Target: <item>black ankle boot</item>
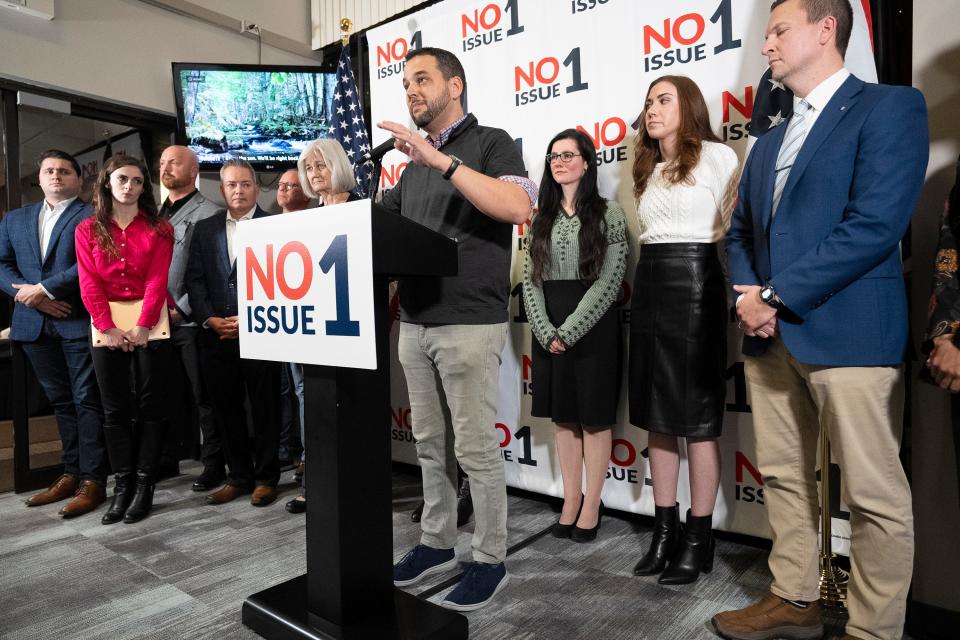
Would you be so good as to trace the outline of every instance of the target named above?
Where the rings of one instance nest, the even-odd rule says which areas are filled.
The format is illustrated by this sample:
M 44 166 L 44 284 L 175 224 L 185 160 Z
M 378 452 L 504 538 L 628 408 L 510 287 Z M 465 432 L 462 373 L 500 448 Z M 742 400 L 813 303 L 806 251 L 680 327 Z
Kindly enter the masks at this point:
M 673 557 L 679 544 L 679 507 L 676 503 L 673 507 L 663 507 L 655 506 L 655 518 L 651 543 L 648 551 L 635 566 L 633 571 L 634 575 L 641 576 L 655 575 L 661 573 L 665 568 L 669 559 Z
M 133 474 L 129 473 L 118 473 L 115 477 L 115 485 L 114 492 L 111 503 L 106 513 L 102 516 L 101 523 L 105 525 L 116 523 L 122 519 L 130 504 L 134 493 L 134 481 Z
M 709 573 L 712 569 L 715 545 L 712 533 L 712 515 L 697 517 L 692 516 L 688 509 L 684 532 L 676 555 L 658 580 L 659 584 L 675 585 L 692 583 L 698 579 L 700 572 Z
M 132 501 L 123 518 L 124 523 L 134 523 L 146 518 L 149 514 L 152 508 L 154 489 L 154 484 L 150 475 L 137 471 L 136 490 Z

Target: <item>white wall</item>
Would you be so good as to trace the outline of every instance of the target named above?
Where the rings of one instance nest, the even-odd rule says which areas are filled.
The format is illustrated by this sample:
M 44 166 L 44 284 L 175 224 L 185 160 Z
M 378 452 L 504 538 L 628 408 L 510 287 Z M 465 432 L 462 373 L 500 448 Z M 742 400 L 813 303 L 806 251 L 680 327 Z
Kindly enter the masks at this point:
M 0 14 L 0 75 L 11 76 L 106 99 L 170 113 L 175 111 L 172 84 L 171 61 L 239 63 L 257 63 L 257 41 L 251 38 L 134 0 L 61 0 L 56 3 L 56 18 L 49 22 L 7 11 Z M 225 12 L 233 6 L 232 17 L 260 19 L 269 5 L 272 14 L 271 29 L 283 24 L 308 24 L 301 31 L 309 31 L 309 5 L 306 0 L 286 0 L 282 2 L 231 1 L 212 4 L 211 9 Z M 317 64 L 318 59 L 299 56 L 264 45 L 262 63 L 287 64 Z M 304 44 L 309 44 L 309 33 L 301 33 Z
M 257 24 L 264 29 L 307 45 L 311 44 L 311 13 L 310 0 L 190 0 L 209 10 Z
M 911 306 L 914 337 L 918 342 L 926 325 L 926 308 L 931 289 L 932 266 L 938 237 L 938 224 L 945 200 L 953 184 L 960 143 L 960 32 L 944 25 L 956 25 L 960 9 L 959 0 L 915 0 L 913 11 L 913 84 L 924 93 L 928 105 L 931 137 L 931 154 L 925 189 L 912 226 L 913 288 Z M 960 612 L 960 591 L 956 587 L 956 577 L 960 572 L 960 556 L 957 552 L 957 532 L 960 528 L 960 508 L 958 504 L 957 469 L 950 419 L 948 394 L 918 381 L 914 386 L 912 418 L 913 430 L 913 481 L 917 554 L 913 596 L 916 601 Z
M 123 103 L 173 114 L 175 110 L 171 65 L 175 61 L 238 63 L 256 64 L 257 60 L 257 42 L 251 38 L 135 0 L 58 0 L 55 20 L 45 21 L 8 11 L 0 12 L 0 75 L 87 95 L 111 102 Z M 257 22 L 265 28 L 308 45 L 310 41 L 309 0 L 216 0 L 204 3 L 205 8 L 236 18 Z M 264 45 L 261 60 L 266 64 L 317 64 L 319 59 L 300 56 Z M 215 173 L 201 179 L 200 192 L 217 202 L 221 201 Z M 275 209 L 275 191 L 261 193 L 260 205 Z M 264 175 L 264 181 L 273 181 L 275 175 Z

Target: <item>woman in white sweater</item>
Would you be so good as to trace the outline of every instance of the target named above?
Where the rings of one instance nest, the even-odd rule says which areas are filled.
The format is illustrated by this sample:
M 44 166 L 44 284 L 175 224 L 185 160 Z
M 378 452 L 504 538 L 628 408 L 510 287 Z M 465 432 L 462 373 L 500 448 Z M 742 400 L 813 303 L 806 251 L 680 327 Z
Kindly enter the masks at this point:
M 661 584 L 686 584 L 712 569 L 713 549 L 712 518 L 720 477 L 719 437 L 724 409 L 726 353 L 726 286 L 717 247 L 728 229 L 735 199 L 739 165 L 736 153 L 721 143 L 711 129 L 703 94 L 692 80 L 683 76 L 663 76 L 650 85 L 642 116 L 643 127 L 637 138 L 633 176 L 640 232 L 639 259 L 635 276 L 631 317 L 629 385 L 630 423 L 649 431 L 648 447 L 655 503 L 655 525 L 650 549 L 634 568 L 635 575 L 659 575 Z M 679 438 L 686 438 L 691 498 L 684 534 L 680 535 L 678 498 Z

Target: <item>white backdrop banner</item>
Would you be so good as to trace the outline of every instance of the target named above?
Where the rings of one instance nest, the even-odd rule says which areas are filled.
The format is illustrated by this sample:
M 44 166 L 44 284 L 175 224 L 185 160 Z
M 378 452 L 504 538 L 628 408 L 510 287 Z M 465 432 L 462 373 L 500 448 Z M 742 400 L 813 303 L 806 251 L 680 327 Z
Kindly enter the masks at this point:
M 468 108 L 482 124 L 503 128 L 515 138 L 531 178 L 540 181 L 547 142 L 559 131 L 575 126 L 589 135 L 597 148 L 601 194 L 618 200 L 627 212 L 633 253 L 617 304 L 624 324 L 628 323 L 637 241 L 637 224 L 631 177 L 633 128 L 652 80 L 669 73 L 693 78 L 704 93 L 717 134 L 741 155 L 745 153 L 757 82 L 767 67 L 761 52 L 770 3 L 727 0 L 677 0 L 657 3 L 626 0 L 511 0 L 489 3 L 472 0 L 447 0 L 368 32 L 372 122 L 394 120 L 412 127 L 402 87 L 403 60 L 408 51 L 427 46 L 444 48 L 458 55 L 466 71 Z M 521 304 L 520 285 L 525 236 L 530 227 L 517 226 L 511 303 L 512 335 L 504 354 L 497 425 L 509 485 L 554 496 L 563 495 L 559 469 L 553 445 L 554 428 L 551 421 L 530 416 L 530 399 L 536 385 L 530 374 L 531 333 Z M 719 529 L 769 538 L 761 481 L 755 462 L 750 410 L 739 352 L 740 335 L 733 324 L 730 328 L 727 409 L 721 443 L 723 470 L 714 524 Z M 646 432 L 629 424 L 623 392 L 603 500 L 609 507 L 651 515 L 654 507 L 646 450 Z M 397 327 L 393 327 L 392 433 L 395 460 L 416 463 L 405 384 L 395 351 Z M 854 2 L 855 26 L 847 56 L 847 68 L 866 81 L 876 81 L 868 19 L 869 1 Z M 833 482 L 834 550 L 846 554 L 849 534 L 848 515 L 839 500 L 839 482 Z M 380 186 L 385 191 L 396 185 L 406 165 L 406 156 L 394 150 L 385 157 Z M 682 462 L 679 493 L 682 511 L 689 507 L 686 460 Z M 374 126 L 373 144 L 385 141 L 388 134 Z

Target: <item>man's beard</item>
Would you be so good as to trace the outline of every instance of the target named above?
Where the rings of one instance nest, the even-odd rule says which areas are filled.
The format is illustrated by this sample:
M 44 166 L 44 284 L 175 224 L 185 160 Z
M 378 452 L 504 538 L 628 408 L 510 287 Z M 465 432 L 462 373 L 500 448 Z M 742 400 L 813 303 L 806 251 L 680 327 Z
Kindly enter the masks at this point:
M 451 99 L 449 93 L 446 89 L 442 94 L 432 101 L 426 102 L 426 110 L 418 116 L 414 116 L 411 111 L 411 116 L 415 124 L 420 128 L 427 126 L 438 116 L 442 113 L 449 103 Z
M 166 177 L 161 174 L 161 182 L 165 188 L 169 190 L 174 189 L 181 189 L 188 186 L 192 183 L 189 177 L 179 179 L 175 177 Z

